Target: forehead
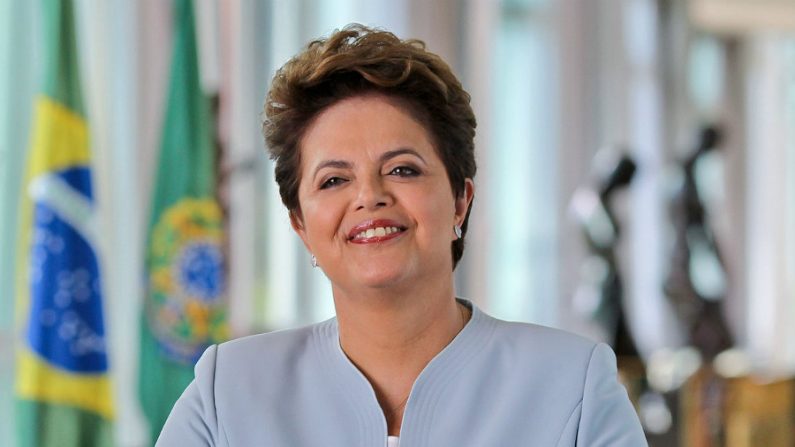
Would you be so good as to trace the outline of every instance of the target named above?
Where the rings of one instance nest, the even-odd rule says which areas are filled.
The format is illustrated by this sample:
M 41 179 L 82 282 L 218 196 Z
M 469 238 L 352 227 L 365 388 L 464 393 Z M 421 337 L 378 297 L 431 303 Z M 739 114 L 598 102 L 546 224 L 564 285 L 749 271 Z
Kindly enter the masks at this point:
M 402 147 L 408 147 L 424 154 L 435 155 L 436 151 L 432 136 L 418 115 L 406 101 L 379 94 L 370 94 L 340 100 L 319 113 L 310 124 L 303 135 L 299 148 L 305 169 L 312 164 L 312 160 L 333 157 L 353 157 L 370 156 L 375 158 L 383 152 Z

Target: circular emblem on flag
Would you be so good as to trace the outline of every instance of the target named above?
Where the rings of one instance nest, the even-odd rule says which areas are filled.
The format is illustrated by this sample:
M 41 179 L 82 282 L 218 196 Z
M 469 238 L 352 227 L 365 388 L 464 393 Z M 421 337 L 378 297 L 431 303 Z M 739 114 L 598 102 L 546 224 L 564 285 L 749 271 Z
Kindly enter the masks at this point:
M 152 231 L 148 256 L 150 297 L 147 301 L 147 312 L 152 331 L 165 354 L 172 359 L 182 363 L 194 363 L 208 345 L 226 340 L 227 332 L 224 293 L 226 286 L 222 247 L 222 213 L 217 203 L 210 199 L 184 199 L 164 211 Z

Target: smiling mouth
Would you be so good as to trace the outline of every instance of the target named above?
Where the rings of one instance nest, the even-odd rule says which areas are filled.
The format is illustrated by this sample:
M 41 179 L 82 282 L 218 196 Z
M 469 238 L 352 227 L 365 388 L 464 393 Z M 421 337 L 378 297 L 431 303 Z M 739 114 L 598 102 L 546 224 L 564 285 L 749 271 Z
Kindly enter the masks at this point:
M 382 242 L 397 237 L 405 231 L 405 228 L 397 226 L 376 226 L 360 231 L 348 240 L 352 243 L 362 244 Z

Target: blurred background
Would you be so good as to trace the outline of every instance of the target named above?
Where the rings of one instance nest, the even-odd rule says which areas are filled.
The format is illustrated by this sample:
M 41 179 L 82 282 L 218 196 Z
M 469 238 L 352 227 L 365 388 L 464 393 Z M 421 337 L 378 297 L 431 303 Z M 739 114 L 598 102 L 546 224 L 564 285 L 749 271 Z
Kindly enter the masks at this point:
M 312 39 L 354 22 L 385 28 L 402 37 L 418 37 L 452 66 L 471 95 L 478 121 L 476 194 L 465 255 L 456 272 L 457 292 L 498 318 L 551 325 L 609 342 L 618 353 L 620 371 L 653 446 L 795 446 L 795 38 L 795 3 L 790 0 L 363 0 L 0 1 L 0 445 L 151 445 L 163 418 L 190 376 L 196 352 L 221 339 L 308 324 L 334 316 L 329 285 L 290 228 L 262 142 L 260 115 L 272 73 Z M 203 279 L 204 307 L 173 309 L 172 320 L 162 318 L 175 270 L 152 241 L 178 246 L 182 234 L 158 225 L 174 203 L 197 196 L 209 205 L 191 208 L 206 223 L 192 273 Z M 86 239 L 88 257 L 79 273 L 90 280 L 89 306 L 41 285 L 81 282 L 34 256 L 58 228 L 50 214 L 74 215 L 64 220 Z M 41 346 L 60 310 L 88 313 L 85 331 L 99 363 L 69 363 Z M 80 187 L 69 176 L 78 171 L 91 180 Z M 82 155 L 64 156 L 82 143 Z

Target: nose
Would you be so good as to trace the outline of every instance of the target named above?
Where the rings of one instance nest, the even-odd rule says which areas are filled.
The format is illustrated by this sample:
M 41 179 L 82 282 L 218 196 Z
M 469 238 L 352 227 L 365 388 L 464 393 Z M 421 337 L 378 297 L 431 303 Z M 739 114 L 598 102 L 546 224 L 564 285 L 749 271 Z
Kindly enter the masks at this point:
M 359 188 L 355 203 L 355 210 L 372 210 L 387 206 L 393 203 L 393 198 L 391 194 L 384 185 L 381 176 L 369 176 L 359 180 L 358 183 Z

